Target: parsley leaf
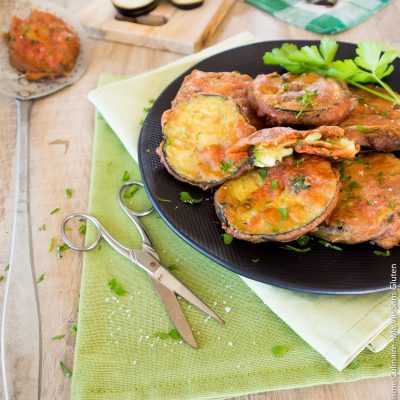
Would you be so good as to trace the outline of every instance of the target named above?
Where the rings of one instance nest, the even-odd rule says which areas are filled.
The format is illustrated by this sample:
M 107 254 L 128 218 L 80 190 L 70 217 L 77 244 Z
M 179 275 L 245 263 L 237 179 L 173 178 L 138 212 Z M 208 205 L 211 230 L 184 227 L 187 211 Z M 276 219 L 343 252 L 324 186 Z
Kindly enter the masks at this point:
M 132 198 L 135 192 L 138 191 L 139 187 L 136 185 L 131 185 L 133 186 L 129 186 L 124 192 L 123 197 L 126 198 Z
M 318 242 L 328 248 L 331 248 L 338 251 L 342 251 L 342 248 L 338 246 L 332 244 L 328 242 L 323 240 L 319 240 Z
M 39 283 L 43 281 L 45 277 L 45 273 L 42 273 L 37 280 L 37 283 Z
M 159 201 L 166 202 L 172 202 L 172 200 L 164 198 L 157 196 L 157 198 Z
M 305 89 L 303 95 L 299 96 L 296 97 L 296 100 L 300 100 L 303 106 L 296 115 L 296 119 L 300 117 L 307 107 L 311 108 L 314 104 L 313 99 L 313 97 L 318 95 L 318 91 L 317 89 L 313 91 L 312 92 L 306 89 Z
M 117 282 L 115 278 L 112 278 L 112 279 L 108 281 L 108 286 L 109 286 L 111 291 L 117 295 L 119 296 L 123 296 L 126 295 L 127 291 Z
M 285 208 L 280 208 L 278 209 L 281 216 L 281 220 L 284 221 L 286 221 L 288 217 L 287 209 Z
M 54 209 L 50 212 L 50 215 L 52 215 L 60 211 L 60 208 L 58 207 Z
M 298 168 L 300 163 L 303 163 L 305 160 L 305 158 L 303 157 L 297 160 L 296 161 L 296 168 Z
M 373 253 L 378 256 L 387 257 L 391 255 L 389 254 L 391 254 L 389 250 L 386 250 L 386 252 L 378 251 L 379 250 L 374 250 L 374 252 Z
M 66 194 L 67 198 L 70 198 L 68 199 L 72 198 L 73 194 L 73 189 L 71 188 L 67 188 L 66 190 Z
M 379 184 L 382 184 L 383 180 L 383 176 L 384 176 L 383 172 L 380 172 L 377 174 L 378 178 Z
M 70 332 L 76 335 L 77 333 L 77 329 L 78 331 L 77 325 L 73 325 L 70 329 Z
M 376 131 L 380 128 L 377 127 L 373 127 L 367 128 L 365 126 L 361 125 L 356 125 L 357 130 L 363 133 L 371 133 Z
M 49 252 L 52 252 L 54 245 L 55 240 L 53 237 L 50 241 L 49 246 Z
M 58 245 L 56 247 L 56 252 L 59 258 L 62 258 L 62 253 L 70 248 L 69 247 L 67 244 L 63 243 L 64 244 Z
M 303 247 L 304 246 L 308 244 L 310 240 L 310 236 L 306 235 L 304 235 L 300 237 L 296 240 L 299 245 Z
M 298 252 L 300 253 L 304 253 L 309 251 L 312 249 L 309 247 L 301 249 L 295 247 L 290 245 L 284 245 L 286 246 L 282 246 L 279 248 L 286 250 Z
M 128 171 L 126 170 L 125 170 L 122 177 L 122 181 L 128 181 L 130 179 L 130 175 Z
M 158 332 L 154 334 L 153 333 L 153 337 L 158 338 L 162 340 L 168 339 L 168 338 L 172 339 L 176 341 L 183 339 L 177 330 L 178 329 L 171 329 L 168 333 L 164 332 Z
M 38 228 L 39 230 L 40 231 L 46 231 L 46 226 L 47 225 L 43 224 Z
M 268 170 L 264 169 L 260 169 L 258 170 L 259 176 L 263 179 L 265 179 L 268 175 Z
M 81 224 L 79 227 L 79 233 L 84 234 L 86 233 L 86 224 Z
M 277 180 L 273 180 L 270 185 L 270 189 L 276 189 L 278 188 L 278 184 Z
M 306 176 L 302 174 L 299 174 L 294 177 L 290 179 L 291 184 L 291 188 L 296 194 L 303 190 L 310 189 L 312 185 L 306 184 Z
M 199 198 L 193 198 L 188 192 L 182 191 L 184 192 L 180 192 L 180 201 L 184 203 L 192 204 L 196 204 L 201 203 L 203 199 Z
M 274 357 L 280 358 L 284 356 L 288 351 L 288 347 L 283 345 L 276 345 L 271 348 L 271 353 L 272 353 Z
M 0 275 L 0 282 L 4 280 L 4 276 L 2 275 Z
M 52 340 L 60 340 L 64 338 L 65 336 L 65 334 L 62 334 L 54 336 L 53 335 Z
M 233 166 L 233 162 L 230 160 L 226 160 L 228 161 L 221 161 L 220 163 L 220 167 L 223 171 L 227 171 Z
M 230 234 L 224 233 L 223 235 L 222 233 L 223 240 L 225 245 L 228 245 L 232 243 L 233 239 L 233 238 Z
M 339 46 L 337 42 L 330 38 L 323 38 L 318 46 L 304 46 L 299 49 L 294 44 L 288 43 L 283 44 L 280 48 L 274 48 L 272 51 L 264 53 L 263 60 L 265 64 L 274 65 L 280 65 L 290 72 L 297 74 L 308 72 L 316 72 L 323 75 L 344 80 L 353 85 L 376 96 L 380 97 L 396 104 L 400 104 L 400 98 L 387 83 L 381 80 L 392 73 L 394 69 L 392 62 L 397 58 L 397 51 L 393 49 L 386 49 L 386 47 L 378 43 L 370 42 L 360 42 L 356 50 L 357 57 L 353 59 L 335 60 L 336 54 Z M 377 83 L 387 92 L 385 94 L 365 85 L 367 83 Z
M 72 378 L 72 371 L 68 369 L 62 361 L 61 360 L 59 364 L 62 371 L 64 375 L 70 379 Z

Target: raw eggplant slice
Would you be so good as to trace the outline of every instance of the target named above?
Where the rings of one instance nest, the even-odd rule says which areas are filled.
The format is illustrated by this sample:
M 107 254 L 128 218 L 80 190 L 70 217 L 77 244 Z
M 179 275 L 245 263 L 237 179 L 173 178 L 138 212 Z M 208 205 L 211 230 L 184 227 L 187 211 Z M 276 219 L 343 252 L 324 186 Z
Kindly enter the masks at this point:
M 309 126 L 336 125 L 349 115 L 350 111 L 356 106 L 356 101 L 349 90 L 345 82 L 331 78 L 324 77 L 315 73 L 306 73 L 299 75 L 288 73 L 281 75 L 276 72 L 266 75 L 257 75 L 250 87 L 248 100 L 259 116 L 264 116 L 268 126 L 280 126 L 303 125 Z
M 317 155 L 334 159 L 352 159 L 359 152 L 360 147 L 350 140 L 344 137 L 344 130 L 336 126 L 322 126 L 312 130 L 299 131 L 288 127 L 278 127 L 260 130 L 239 141 L 228 150 L 228 154 L 233 157 L 243 157 L 247 153 L 253 166 L 262 167 L 271 167 L 275 165 L 277 161 L 281 161 L 285 157 L 292 154 L 293 152 L 311 154 Z
M 185 100 L 196 93 L 200 93 L 215 94 L 233 98 L 237 102 L 248 119 L 249 123 L 255 127 L 260 128 L 264 126 L 254 111 L 250 106 L 248 99 L 248 92 L 250 85 L 254 79 L 248 75 L 237 72 L 205 72 L 198 70 L 193 70 L 190 74 L 186 76 L 175 98 L 172 103 L 172 107 Z
M 247 154 L 244 158 L 227 157 L 227 150 L 240 139 L 254 132 L 255 128 L 248 123 L 239 106 L 233 99 L 217 95 L 198 94 L 191 97 L 165 112 L 162 117 L 163 140 L 157 150 L 160 159 L 169 172 L 177 179 L 205 189 L 217 186 L 227 179 L 243 172 L 248 166 L 248 159 Z
M 188 10 L 200 7 L 204 2 L 204 0 L 169 0 L 172 4 L 178 8 L 186 10 Z
M 121 14 L 128 17 L 138 17 L 149 13 L 154 10 L 157 6 L 160 0 L 111 0 L 113 5 L 117 10 Z
M 347 161 L 339 165 L 342 183 L 342 188 L 337 206 L 328 219 L 311 233 L 328 241 L 352 244 L 373 240 L 381 247 L 388 249 L 400 243 L 400 160 L 391 154 L 377 153 L 368 153 L 351 161 Z
M 284 242 L 293 240 L 312 230 L 328 217 L 336 205 L 339 196 L 340 184 L 338 171 L 332 168 L 329 161 L 315 156 L 305 156 L 303 163 L 293 157 L 288 157 L 281 163 L 269 169 L 255 169 L 248 171 L 240 177 L 225 182 L 216 192 L 214 197 L 215 209 L 225 231 L 237 238 L 256 243 L 267 241 L 275 241 Z

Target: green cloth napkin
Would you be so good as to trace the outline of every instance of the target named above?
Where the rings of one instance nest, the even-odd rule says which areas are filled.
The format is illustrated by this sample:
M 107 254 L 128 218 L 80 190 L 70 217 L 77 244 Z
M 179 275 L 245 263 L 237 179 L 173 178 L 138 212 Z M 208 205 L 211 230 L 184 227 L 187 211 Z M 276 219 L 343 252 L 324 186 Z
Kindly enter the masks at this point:
M 335 34 L 348 29 L 362 22 L 379 11 L 384 6 L 390 2 L 390 0 L 339 0 L 335 6 L 331 7 L 326 7 L 319 5 L 307 3 L 306 0 L 244 0 L 244 1 L 257 7 L 290 24 L 296 25 L 301 28 L 321 34 Z
M 78 330 L 73 374 L 72 399 L 92 400 L 163 399 L 197 399 L 220 398 L 262 391 L 353 380 L 390 374 L 391 353 L 389 348 L 377 354 L 364 350 L 345 371 L 339 372 L 305 342 L 252 292 L 240 277 L 210 261 L 177 237 L 163 222 L 157 214 L 153 213 L 142 220 L 154 242 L 163 264 L 170 267 L 173 273 L 219 313 L 226 321 L 226 326 L 221 326 L 182 299 L 181 303 L 200 348 L 196 351 L 175 338 L 172 325 L 147 275 L 115 252 L 105 243 L 85 255 L 84 260 L 79 311 Z M 131 179 L 140 179 L 138 167 L 101 115 L 96 114 L 92 176 L 89 209 L 117 239 L 128 246 L 139 247 L 139 237 L 132 224 L 118 206 L 116 196 L 124 174 L 128 171 Z M 107 284 L 114 278 L 126 291 L 125 296 L 117 296 Z M 136 194 L 131 200 L 142 207 L 146 200 Z M 250 38 L 243 35 L 230 40 L 231 45 Z M 139 121 L 132 127 L 132 136 L 137 135 Z M 140 92 L 128 90 L 131 97 L 142 96 Z M 88 227 L 87 241 L 94 237 L 94 232 Z M 130 80 L 124 80 L 125 87 L 129 89 Z M 103 79 L 102 84 L 110 83 L 109 79 Z M 114 91 L 116 84 L 107 86 Z M 115 101 L 109 96 L 109 105 Z M 137 109 L 130 112 L 138 115 Z

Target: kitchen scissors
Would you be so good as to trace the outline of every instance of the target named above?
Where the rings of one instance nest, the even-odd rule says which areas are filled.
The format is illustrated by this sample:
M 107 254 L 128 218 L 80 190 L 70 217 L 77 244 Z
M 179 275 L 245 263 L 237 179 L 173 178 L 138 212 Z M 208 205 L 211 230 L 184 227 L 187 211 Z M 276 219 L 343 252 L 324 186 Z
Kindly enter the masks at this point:
M 110 234 L 107 231 L 97 219 L 91 215 L 83 213 L 74 213 L 67 216 L 62 223 L 61 228 L 61 234 L 64 241 L 70 248 L 79 251 L 88 251 L 94 249 L 103 238 L 112 248 L 138 266 L 148 274 L 166 309 L 177 330 L 185 341 L 194 348 L 198 347 L 186 318 L 175 295 L 181 296 L 214 319 L 220 323 L 225 324 L 223 320 L 189 289 L 184 285 L 165 268 L 160 262 L 159 256 L 153 247 L 150 238 L 141 222 L 139 218 L 148 215 L 154 210 L 153 206 L 143 211 L 137 211 L 130 208 L 123 202 L 123 195 L 128 188 L 134 186 L 143 187 L 142 182 L 130 181 L 122 184 L 118 194 L 118 203 L 133 223 L 140 234 L 142 242 L 140 251 L 138 250 L 126 247 L 120 243 Z M 81 218 L 91 222 L 94 226 L 97 232 L 97 236 L 95 240 L 89 244 L 80 246 L 74 243 L 67 237 L 66 230 L 68 222 L 75 218 Z

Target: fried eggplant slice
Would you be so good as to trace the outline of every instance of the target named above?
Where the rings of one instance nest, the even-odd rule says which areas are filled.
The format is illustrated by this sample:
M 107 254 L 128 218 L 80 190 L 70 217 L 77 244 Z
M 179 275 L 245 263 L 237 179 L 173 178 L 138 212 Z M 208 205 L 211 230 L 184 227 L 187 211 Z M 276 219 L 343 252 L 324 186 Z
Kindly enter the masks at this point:
M 379 153 L 368 153 L 351 161 L 347 161 L 339 165 L 341 174 L 342 188 L 337 206 L 333 212 L 326 221 L 315 229 L 312 234 L 329 241 L 352 244 L 368 241 L 374 241 L 380 246 L 387 249 L 399 244 L 400 240 L 400 160 L 391 154 Z
M 351 87 L 351 91 L 357 99 L 358 103 L 356 107 L 344 121 L 339 125 L 345 129 L 345 136 L 355 141 L 361 146 L 383 152 L 390 152 L 400 150 L 400 107 L 386 100 L 360 89 Z M 372 89 L 383 93 L 383 89 L 377 87 L 371 86 Z
M 336 125 L 349 115 L 350 111 L 356 106 L 356 101 L 349 90 L 345 82 L 331 78 L 324 77 L 315 73 L 306 73 L 299 75 L 288 73 L 281 75 L 276 72 L 266 75 L 258 75 L 250 85 L 249 94 L 250 105 L 257 111 L 258 116 L 265 117 L 268 126 L 282 126 L 303 125 L 307 126 Z
M 162 117 L 163 135 L 163 140 L 157 150 L 160 159 L 169 172 L 177 179 L 205 189 L 217 186 L 227 179 L 243 172 L 248 163 L 248 157 L 240 158 L 227 158 L 227 150 L 240 139 L 254 132 L 255 128 L 248 123 L 239 106 L 233 99 L 217 95 L 196 94 L 190 97 L 164 113 Z
M 337 160 L 344 159 L 352 159 L 358 152 L 360 147 L 350 140 L 344 137 L 344 130 L 336 126 L 322 126 L 312 130 L 299 131 L 288 127 L 278 127 L 260 130 L 247 137 L 240 140 L 227 151 L 229 155 L 236 158 L 248 155 L 253 166 L 261 167 L 271 167 L 275 165 L 277 161 L 281 161 L 285 157 L 292 154 L 294 151 L 298 153 L 312 154 L 330 158 Z
M 195 93 L 204 93 L 221 95 L 227 97 L 233 98 L 238 103 L 250 124 L 258 128 L 263 127 L 263 124 L 249 104 L 248 97 L 248 92 L 250 85 L 254 79 L 248 75 L 237 72 L 205 72 L 198 70 L 193 70 L 190 74 L 186 76 L 175 98 L 172 103 L 172 107 L 187 99 Z
M 294 240 L 313 229 L 326 219 L 335 207 L 338 199 L 340 189 L 339 172 L 331 167 L 329 161 L 315 156 L 306 155 L 300 164 L 295 157 L 288 157 L 274 167 L 267 169 L 255 169 L 248 171 L 240 177 L 225 182 L 215 193 L 214 200 L 216 212 L 226 232 L 237 238 L 256 243 L 267 241 L 275 241 L 284 242 Z
M 66 22 L 52 14 L 35 9 L 33 9 L 31 15 L 25 19 L 21 19 L 15 16 L 12 19 L 10 32 L 4 36 L 8 41 L 10 63 L 18 70 L 23 73 L 28 80 L 34 81 L 46 78 L 54 79 L 58 77 L 68 76 L 74 67 L 77 58 L 80 51 L 80 43 L 78 35 Z

